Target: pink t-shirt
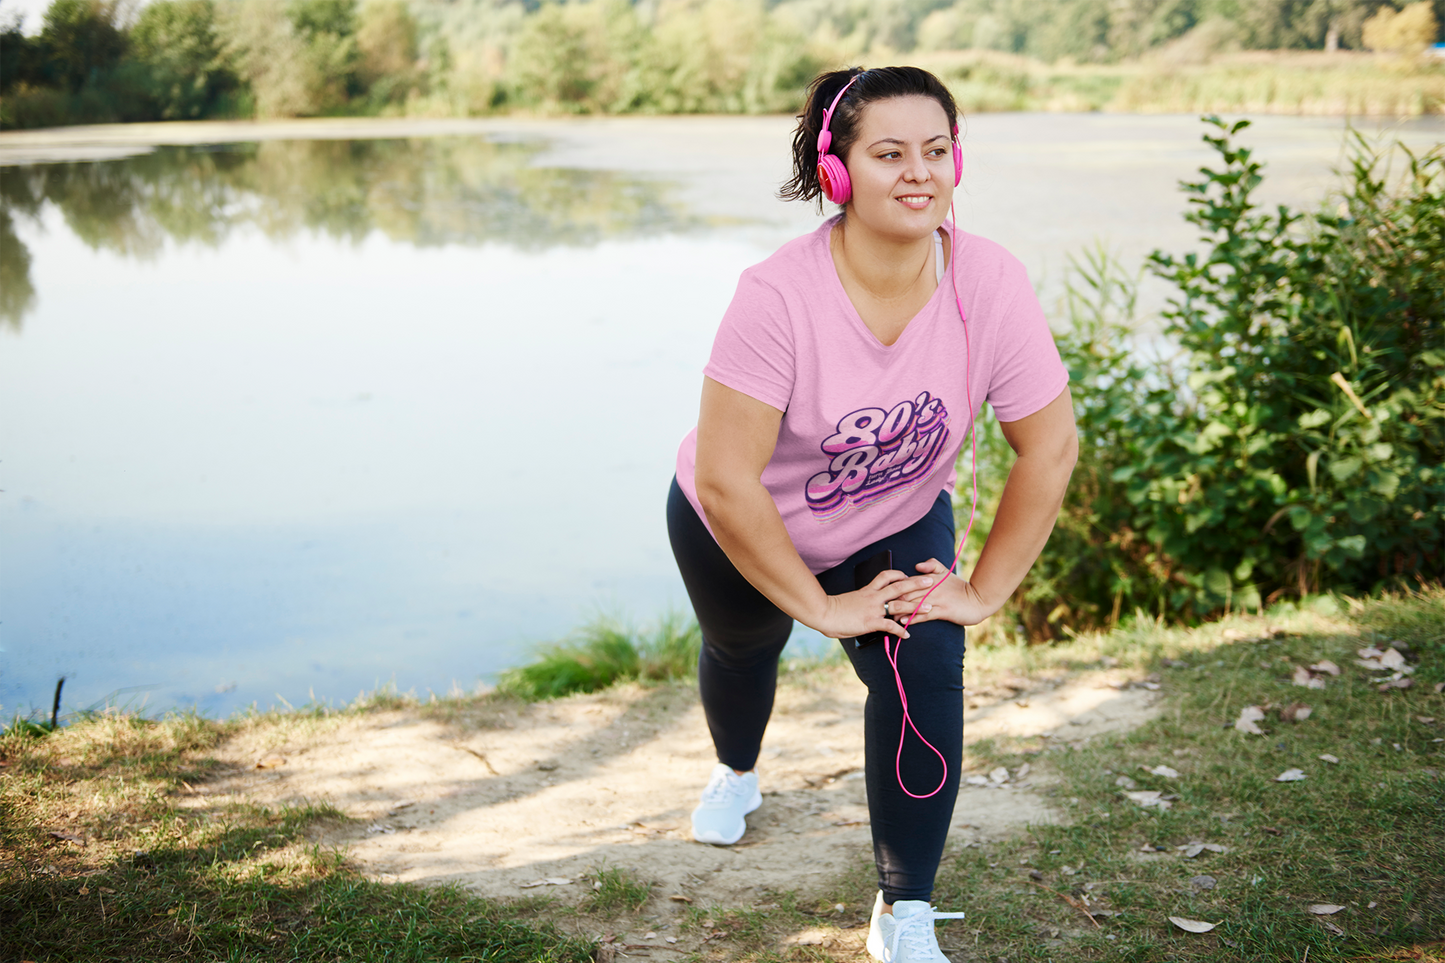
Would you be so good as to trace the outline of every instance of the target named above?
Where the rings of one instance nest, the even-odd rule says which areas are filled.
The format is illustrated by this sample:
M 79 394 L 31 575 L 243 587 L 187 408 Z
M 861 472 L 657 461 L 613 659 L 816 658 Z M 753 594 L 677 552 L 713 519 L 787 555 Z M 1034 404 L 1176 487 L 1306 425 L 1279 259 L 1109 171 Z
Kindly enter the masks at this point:
M 947 273 L 928 302 L 891 347 L 881 344 L 859 317 L 840 283 L 828 246 L 835 217 L 744 272 L 716 336 L 705 376 L 783 411 L 775 452 L 760 478 L 774 499 L 798 554 L 815 574 L 836 566 L 866 544 L 910 526 L 926 514 L 941 491 L 954 490 L 956 456 L 985 400 L 1001 422 L 1016 421 L 1043 408 L 1064 389 L 1069 379 L 1023 265 L 994 242 L 954 229 L 953 267 L 967 323 L 968 345 Z M 679 446 L 676 472 L 679 486 L 705 523 L 695 486 L 696 429 Z

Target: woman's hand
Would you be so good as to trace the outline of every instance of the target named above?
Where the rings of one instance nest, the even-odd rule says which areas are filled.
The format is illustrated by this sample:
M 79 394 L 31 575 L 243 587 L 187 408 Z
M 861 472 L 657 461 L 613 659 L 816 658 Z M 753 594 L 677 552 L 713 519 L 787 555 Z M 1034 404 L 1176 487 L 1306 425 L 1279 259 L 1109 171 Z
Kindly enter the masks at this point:
M 912 618 L 911 624 L 934 620 L 945 620 L 964 626 L 976 625 L 994 613 L 995 609 L 988 606 L 970 582 L 950 572 L 947 566 L 934 558 L 917 564 L 916 569 L 925 576 L 944 580 L 930 594 L 926 588 L 908 592 L 900 597 L 891 607 L 899 623 L 909 623 L 909 615 L 926 594 L 927 600 Z
M 913 607 L 897 600 L 907 595 L 919 597 L 934 583 L 935 577 L 930 574 L 909 578 L 902 571 L 888 570 L 880 573 L 864 588 L 837 596 L 829 596 L 823 618 L 811 627 L 828 637 L 841 639 L 852 638 L 880 631 L 897 638 L 908 638 L 902 624 L 904 619 L 885 616 L 885 605 L 900 612 L 911 611 Z M 925 607 L 932 607 L 932 599 Z

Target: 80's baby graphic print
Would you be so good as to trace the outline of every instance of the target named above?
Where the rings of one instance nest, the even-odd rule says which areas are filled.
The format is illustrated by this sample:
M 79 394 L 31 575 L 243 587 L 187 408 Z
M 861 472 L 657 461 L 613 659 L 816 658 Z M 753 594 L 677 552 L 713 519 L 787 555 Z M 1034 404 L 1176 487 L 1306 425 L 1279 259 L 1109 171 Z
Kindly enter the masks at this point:
M 887 409 L 871 407 L 851 411 L 837 422 L 836 433 L 821 441 L 820 450 L 828 459 L 828 469 L 813 476 L 806 484 L 806 500 L 816 520 L 826 522 L 841 517 L 851 509 L 861 509 L 873 503 L 911 491 L 931 475 L 941 451 L 947 447 L 949 414 L 942 400 L 925 391 L 913 399 L 901 401 Z

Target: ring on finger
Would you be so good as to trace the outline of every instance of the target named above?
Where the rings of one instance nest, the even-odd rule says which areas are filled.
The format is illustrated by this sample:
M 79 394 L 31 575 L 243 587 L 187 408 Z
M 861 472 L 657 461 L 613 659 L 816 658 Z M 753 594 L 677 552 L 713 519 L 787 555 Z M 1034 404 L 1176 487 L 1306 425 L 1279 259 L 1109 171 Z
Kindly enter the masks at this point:
M 884 616 L 885 618 L 889 617 L 890 612 L 889 607 L 890 603 L 888 602 L 883 603 Z

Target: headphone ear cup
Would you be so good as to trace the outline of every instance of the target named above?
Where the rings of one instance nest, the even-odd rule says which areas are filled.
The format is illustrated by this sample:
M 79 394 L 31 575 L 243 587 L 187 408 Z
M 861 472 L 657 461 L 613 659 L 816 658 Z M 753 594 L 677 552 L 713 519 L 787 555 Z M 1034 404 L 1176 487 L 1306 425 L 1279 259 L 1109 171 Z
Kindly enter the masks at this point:
M 962 167 L 962 159 L 961 148 L 957 140 L 954 140 L 952 146 L 952 153 L 955 179 L 954 186 L 957 187 L 961 183 Z
M 851 183 L 845 165 L 836 155 L 826 154 L 821 157 L 818 164 L 817 176 L 822 193 L 831 203 L 846 204 L 851 196 Z

